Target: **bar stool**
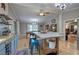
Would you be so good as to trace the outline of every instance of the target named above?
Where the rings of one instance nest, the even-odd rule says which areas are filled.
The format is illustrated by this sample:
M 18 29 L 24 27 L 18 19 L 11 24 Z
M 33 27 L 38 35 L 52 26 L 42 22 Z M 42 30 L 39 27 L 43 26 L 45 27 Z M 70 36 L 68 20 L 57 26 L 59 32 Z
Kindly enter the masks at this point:
M 40 51 L 39 42 L 36 38 L 36 37 L 32 32 L 30 35 L 30 39 L 29 43 L 30 53 L 33 54 L 35 48 L 37 51 L 37 53 L 38 51 L 40 55 Z

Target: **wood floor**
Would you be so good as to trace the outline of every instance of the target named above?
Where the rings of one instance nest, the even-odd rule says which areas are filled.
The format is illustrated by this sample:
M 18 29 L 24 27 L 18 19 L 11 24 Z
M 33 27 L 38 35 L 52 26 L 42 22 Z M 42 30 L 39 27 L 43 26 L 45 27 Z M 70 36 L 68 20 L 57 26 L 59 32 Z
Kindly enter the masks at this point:
M 29 48 L 29 40 L 30 39 L 26 38 L 26 36 L 23 36 L 22 38 L 21 36 L 18 42 L 18 45 L 17 50 L 20 50 L 26 47 L 27 48 Z

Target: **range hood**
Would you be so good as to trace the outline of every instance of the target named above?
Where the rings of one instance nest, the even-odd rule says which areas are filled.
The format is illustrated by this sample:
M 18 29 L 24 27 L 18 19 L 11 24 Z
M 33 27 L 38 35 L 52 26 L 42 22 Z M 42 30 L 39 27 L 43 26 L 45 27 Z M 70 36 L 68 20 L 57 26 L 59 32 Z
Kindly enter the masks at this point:
M 8 20 L 13 20 L 7 16 L 8 15 L 0 14 L 0 24 L 10 25 L 12 24 L 9 24 Z

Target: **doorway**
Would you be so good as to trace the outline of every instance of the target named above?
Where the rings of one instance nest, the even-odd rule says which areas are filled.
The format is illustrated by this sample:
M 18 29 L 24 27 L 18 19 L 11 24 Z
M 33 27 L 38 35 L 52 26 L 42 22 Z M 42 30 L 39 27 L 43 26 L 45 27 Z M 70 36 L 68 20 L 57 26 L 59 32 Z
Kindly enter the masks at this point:
M 74 43 L 76 41 L 77 33 L 77 19 L 73 20 L 69 20 L 65 22 L 65 40 L 71 43 Z

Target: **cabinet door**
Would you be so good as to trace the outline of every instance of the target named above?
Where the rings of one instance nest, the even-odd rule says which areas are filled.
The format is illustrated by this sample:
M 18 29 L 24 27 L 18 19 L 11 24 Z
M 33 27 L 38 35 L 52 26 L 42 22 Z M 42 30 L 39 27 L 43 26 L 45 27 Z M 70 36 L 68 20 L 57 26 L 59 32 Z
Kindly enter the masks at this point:
M 4 44 L 0 44 L 0 50 L 3 50 L 1 49 L 5 48 L 5 44 L 3 43 Z
M 15 37 L 11 42 L 11 54 L 14 54 L 15 52 Z
M 18 43 L 18 36 L 16 35 L 13 39 L 11 43 L 11 54 L 16 54 L 16 51 Z
M 0 51 L 0 55 L 5 55 L 5 48 L 1 50 Z
M 5 53 L 5 44 L 3 43 L 4 44 L 0 44 L 0 55 L 4 55 Z

